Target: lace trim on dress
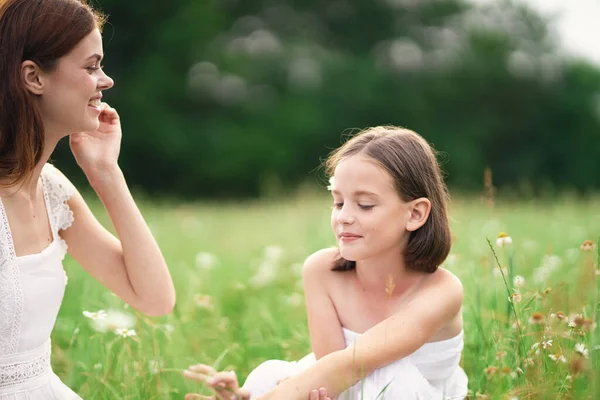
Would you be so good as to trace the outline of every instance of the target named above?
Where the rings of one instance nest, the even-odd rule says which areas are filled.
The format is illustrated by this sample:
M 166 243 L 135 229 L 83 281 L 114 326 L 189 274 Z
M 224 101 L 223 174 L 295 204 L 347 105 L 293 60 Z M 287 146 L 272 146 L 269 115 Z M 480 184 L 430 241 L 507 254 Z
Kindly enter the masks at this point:
M 0 389 L 8 388 L 38 377 L 43 375 L 51 370 L 50 357 L 50 348 L 44 354 L 29 361 L 22 362 L 4 365 L 0 365 Z
M 23 312 L 23 296 L 14 246 L 6 213 L 0 198 L 0 357 L 17 353 Z M 73 214 L 66 201 L 71 197 L 75 190 L 68 180 L 62 176 L 58 170 L 50 164 L 45 164 L 41 177 L 48 216 L 52 232 L 55 239 L 60 241 L 62 249 L 66 252 L 67 247 L 66 243 L 60 236 L 58 232 L 70 227 L 73 222 Z
M 16 265 L 16 257 L 7 217 L 0 199 L 0 214 L 1 218 L 0 225 L 0 355 L 13 354 L 17 352 L 18 342 L 20 333 L 21 319 L 23 311 L 23 298 L 19 272 Z

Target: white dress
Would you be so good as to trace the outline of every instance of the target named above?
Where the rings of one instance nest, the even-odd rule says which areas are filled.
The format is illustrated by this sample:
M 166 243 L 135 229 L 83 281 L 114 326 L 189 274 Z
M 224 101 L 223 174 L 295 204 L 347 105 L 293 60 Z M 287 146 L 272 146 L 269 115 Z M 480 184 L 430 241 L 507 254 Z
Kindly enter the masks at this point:
M 73 221 L 73 215 L 65 201 L 73 194 L 73 187 L 52 165 L 46 164 L 42 170 L 41 179 L 45 202 L 53 237 L 52 243 L 40 253 L 16 257 L 10 229 L 4 208 L 0 198 L 0 400 L 68 400 L 81 399 L 75 393 L 62 383 L 52 370 L 50 362 L 51 349 L 50 336 L 65 292 L 66 278 L 62 263 L 68 247 L 59 235 L 59 231 L 69 228 Z
M 377 370 L 338 396 L 338 400 L 419 400 L 434 399 L 438 400 L 463 399 L 467 396 L 467 390 L 468 378 L 459 364 L 463 347 L 463 331 L 460 334 L 450 339 L 426 344 L 410 355 Z M 290 377 L 308 368 L 315 363 L 315 356 L 311 353 L 297 362 L 289 362 L 278 360 L 270 360 L 263 363 L 250 373 L 243 387 L 250 390 L 252 398 L 267 392 L 275 387 L 280 380 Z M 349 345 L 361 335 L 343 328 L 346 346 Z

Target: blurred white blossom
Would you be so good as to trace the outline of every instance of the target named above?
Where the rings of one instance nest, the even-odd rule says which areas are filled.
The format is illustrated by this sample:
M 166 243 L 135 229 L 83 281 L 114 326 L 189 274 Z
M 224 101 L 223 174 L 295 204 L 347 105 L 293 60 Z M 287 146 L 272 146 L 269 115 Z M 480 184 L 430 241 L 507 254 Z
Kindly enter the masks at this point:
M 209 270 L 214 268 L 218 264 L 218 260 L 217 256 L 211 253 L 207 252 L 200 252 L 196 254 L 195 261 L 196 267 L 205 270 Z
M 114 332 L 116 335 L 121 336 L 125 338 L 129 337 L 133 337 L 137 336 L 135 330 L 131 329 L 123 328 L 116 328 Z
M 115 331 L 118 329 L 129 329 L 133 327 L 136 322 L 136 318 L 131 314 L 118 310 L 108 310 L 105 316 L 101 318 L 93 319 L 91 323 L 94 330 L 101 332 Z
M 581 355 L 586 358 L 588 357 L 589 353 L 584 344 L 582 343 L 577 343 L 575 346 L 575 352 Z
M 108 316 L 107 315 L 106 311 L 102 310 L 100 310 L 96 312 L 83 311 L 83 315 L 87 318 L 94 320 L 104 319 Z
M 499 247 L 504 247 L 512 244 L 512 238 L 505 233 L 506 232 L 500 232 L 502 233 L 498 234 L 496 241 L 496 245 Z

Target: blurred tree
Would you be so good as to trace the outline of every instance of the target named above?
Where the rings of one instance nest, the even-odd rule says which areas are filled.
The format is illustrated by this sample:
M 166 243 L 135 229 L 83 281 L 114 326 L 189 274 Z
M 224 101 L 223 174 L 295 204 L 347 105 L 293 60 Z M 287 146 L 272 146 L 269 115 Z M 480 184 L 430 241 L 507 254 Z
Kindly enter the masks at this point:
M 486 165 L 492 168 L 497 186 L 515 186 L 525 182 L 534 187 L 547 183 L 583 189 L 600 187 L 600 177 L 589 164 L 600 156 L 600 69 L 582 62 L 560 58 L 548 22 L 521 4 L 506 1 L 483 7 L 457 0 L 335 0 L 328 2 L 309 0 L 232 0 L 153 2 L 102 0 L 99 5 L 109 16 L 110 25 L 105 28 L 106 71 L 114 77 L 117 85 L 105 97 L 121 112 L 124 129 L 122 164 L 131 183 L 153 193 L 174 193 L 187 196 L 234 196 L 259 195 L 265 187 L 289 188 L 314 176 L 314 169 L 328 152 L 339 145 L 345 129 L 384 124 L 402 125 L 418 131 L 442 151 L 449 184 L 466 189 L 480 189 Z M 64 164 L 69 157 L 64 150 L 57 156 Z

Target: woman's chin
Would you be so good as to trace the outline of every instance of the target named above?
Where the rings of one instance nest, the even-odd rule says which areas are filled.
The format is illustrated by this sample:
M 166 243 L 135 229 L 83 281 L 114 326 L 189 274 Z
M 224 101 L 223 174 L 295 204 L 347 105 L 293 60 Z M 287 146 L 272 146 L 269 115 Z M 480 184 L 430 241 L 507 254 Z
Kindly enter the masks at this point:
M 96 118 L 97 119 L 92 119 L 82 124 L 81 125 L 81 129 L 80 129 L 75 132 L 91 132 L 95 131 L 99 128 L 100 124 L 99 120 Z

